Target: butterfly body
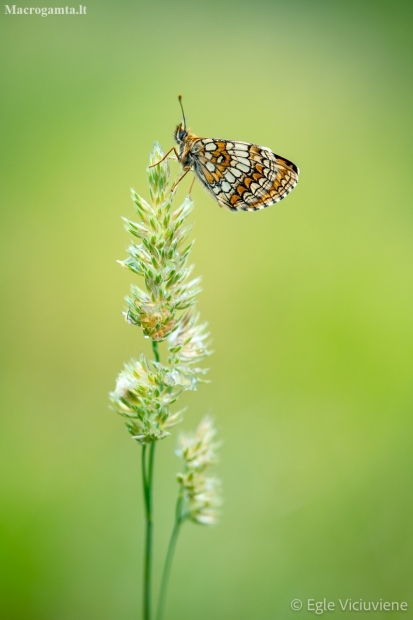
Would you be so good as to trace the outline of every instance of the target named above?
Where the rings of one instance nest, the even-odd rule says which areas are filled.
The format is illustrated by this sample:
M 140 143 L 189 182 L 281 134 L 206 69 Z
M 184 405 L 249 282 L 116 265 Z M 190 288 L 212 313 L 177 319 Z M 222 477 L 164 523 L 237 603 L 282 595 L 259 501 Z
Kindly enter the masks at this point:
M 179 123 L 174 133 L 175 140 L 178 145 L 177 157 L 185 173 L 192 170 L 203 186 L 221 206 L 233 211 L 243 210 L 252 211 L 261 209 L 280 201 L 288 195 L 296 185 L 298 181 L 299 169 L 294 163 L 274 153 L 266 147 L 239 141 L 198 137 Z

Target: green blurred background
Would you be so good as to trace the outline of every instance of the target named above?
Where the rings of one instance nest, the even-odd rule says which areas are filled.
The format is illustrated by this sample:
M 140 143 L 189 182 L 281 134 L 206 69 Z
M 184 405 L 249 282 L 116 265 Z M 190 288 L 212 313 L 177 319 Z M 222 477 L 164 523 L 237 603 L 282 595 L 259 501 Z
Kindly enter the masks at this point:
M 108 395 L 125 360 L 149 348 L 140 331 L 125 324 L 120 314 L 132 277 L 117 265 L 128 242 L 120 216 L 133 216 L 129 187 L 148 195 L 145 168 L 155 138 L 167 149 L 172 145 L 172 131 L 181 118 L 176 95 L 182 91 L 189 125 L 196 134 L 262 143 L 297 163 L 301 169 L 300 185 L 287 200 L 262 212 L 232 214 L 221 209 L 195 184 L 195 270 L 205 278 L 199 308 L 212 329 L 215 353 L 210 361 L 212 383 L 184 397 L 189 408 L 183 428 L 192 429 L 207 411 L 215 417 L 223 440 L 221 471 L 226 501 L 221 522 L 215 529 L 185 525 L 177 550 L 169 594 L 167 619 L 269 620 L 310 615 L 289 610 L 291 599 L 300 598 L 407 601 L 412 609 L 412 400 L 413 290 L 412 143 L 412 3 L 408 1 L 257 1 L 94 2 L 83 17 L 1 16 L 2 137 L 1 284 L 2 327 L 1 500 L 1 572 L 0 617 L 9 620 L 130 620 L 140 617 L 143 534 L 139 447 L 128 437 L 122 420 L 108 409 Z M 156 583 L 172 523 L 178 461 L 173 453 L 177 435 L 159 445 L 156 466 Z M 400 616 L 382 612 L 373 618 Z

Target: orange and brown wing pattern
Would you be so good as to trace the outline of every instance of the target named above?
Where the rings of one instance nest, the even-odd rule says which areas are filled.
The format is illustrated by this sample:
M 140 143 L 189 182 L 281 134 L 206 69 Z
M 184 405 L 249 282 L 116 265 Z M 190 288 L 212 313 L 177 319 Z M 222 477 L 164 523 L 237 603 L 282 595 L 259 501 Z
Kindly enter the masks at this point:
M 195 141 L 191 149 L 192 168 L 203 185 L 221 205 L 232 211 L 244 210 L 253 211 L 261 209 L 280 201 L 288 195 L 297 184 L 299 172 L 297 166 L 290 161 L 275 154 L 267 148 L 244 142 L 232 141 L 208 138 L 202 138 Z

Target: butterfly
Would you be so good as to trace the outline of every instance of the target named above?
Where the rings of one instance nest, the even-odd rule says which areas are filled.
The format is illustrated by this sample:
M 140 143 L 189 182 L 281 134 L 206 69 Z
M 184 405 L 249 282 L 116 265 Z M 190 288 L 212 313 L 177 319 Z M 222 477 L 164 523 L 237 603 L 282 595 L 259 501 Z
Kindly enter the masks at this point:
M 183 168 L 184 174 L 174 183 L 172 190 L 191 170 L 207 191 L 220 205 L 234 212 L 241 210 L 254 211 L 267 207 L 285 198 L 298 183 L 299 168 L 291 161 L 274 153 L 268 148 L 249 143 L 232 140 L 199 137 L 187 130 L 181 95 L 178 97 L 184 121 L 176 126 L 174 139 L 179 148 L 172 147 L 161 160 L 153 165 L 157 165 L 173 152 Z

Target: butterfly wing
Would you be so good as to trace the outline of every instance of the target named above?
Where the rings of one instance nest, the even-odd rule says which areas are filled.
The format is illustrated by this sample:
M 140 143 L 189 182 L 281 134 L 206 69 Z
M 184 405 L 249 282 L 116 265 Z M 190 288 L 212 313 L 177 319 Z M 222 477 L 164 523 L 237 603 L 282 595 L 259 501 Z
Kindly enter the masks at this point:
M 290 161 L 275 154 L 268 148 L 244 142 L 205 138 L 201 138 L 194 143 L 192 151 L 193 170 L 205 188 L 218 202 L 222 206 L 232 211 L 244 210 L 249 211 L 259 210 L 280 201 L 288 195 L 297 184 L 299 172 L 297 166 Z

